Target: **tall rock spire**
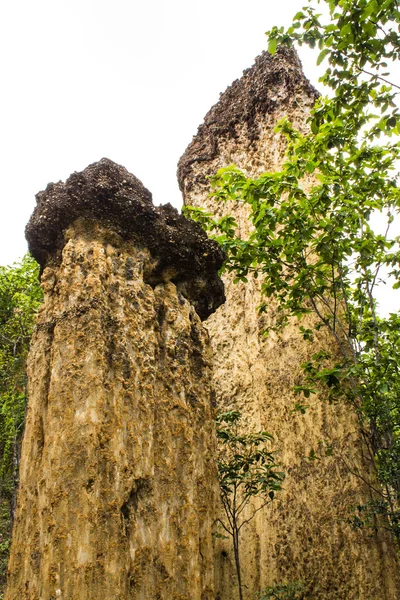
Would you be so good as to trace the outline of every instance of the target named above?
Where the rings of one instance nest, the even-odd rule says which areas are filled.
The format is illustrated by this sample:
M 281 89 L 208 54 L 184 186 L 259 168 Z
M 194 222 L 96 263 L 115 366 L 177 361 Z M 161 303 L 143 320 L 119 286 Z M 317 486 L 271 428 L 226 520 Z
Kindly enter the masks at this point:
M 343 404 L 329 405 L 321 396 L 314 401 L 304 416 L 293 410 L 298 399 L 292 389 L 301 382 L 301 365 L 320 347 L 335 352 L 334 341 L 322 331 L 312 347 L 299 336 L 297 320 L 279 335 L 271 333 L 267 339 L 261 334 L 265 328 L 276 323 L 277 309 L 272 298 L 266 314 L 259 315 L 256 308 L 261 304 L 260 281 L 254 279 L 234 285 L 229 274 L 225 279 L 227 300 L 207 322 L 214 355 L 214 381 L 219 409 L 240 409 L 249 430 L 265 430 L 273 434 L 283 468 L 287 474 L 283 490 L 270 506 L 259 512 L 243 532 L 242 545 L 242 570 L 248 596 L 268 585 L 299 580 L 304 582 L 307 598 L 314 600 L 395 600 L 400 594 L 396 553 L 390 536 L 382 529 L 377 532 L 352 530 L 349 523 L 352 507 L 369 502 L 375 493 L 365 481 L 375 482 L 356 416 L 349 406 Z M 247 208 L 239 203 L 217 205 L 210 196 L 209 177 L 221 167 L 235 164 L 251 177 L 279 169 L 285 150 L 285 140 L 273 130 L 280 119 L 287 116 L 299 129 L 305 129 L 307 116 L 318 95 L 304 75 L 298 58 L 293 49 L 279 48 L 274 57 L 264 52 L 247 71 L 222 94 L 218 103 L 211 109 L 179 162 L 178 177 L 185 204 L 206 207 L 212 214 L 234 214 L 241 235 L 245 236 L 249 226 Z M 237 600 L 232 551 L 229 542 L 219 542 L 216 555 L 216 592 L 219 600 Z M 331 456 L 324 451 L 328 447 L 334 450 Z M 310 455 L 320 456 L 319 460 L 309 460 Z
M 282 145 L 276 147 L 276 136 L 272 130 L 279 119 L 286 116 L 292 119 L 295 123 L 304 127 L 305 118 L 319 94 L 304 76 L 299 58 L 293 49 L 279 48 L 275 56 L 265 52 L 257 57 L 253 66 L 245 71 L 240 79 L 234 81 L 220 97 L 219 102 L 210 109 L 178 164 L 178 181 L 185 200 L 208 189 L 207 176 L 215 174 L 215 167 L 226 166 L 234 162 L 254 175 L 272 161 L 278 165 L 282 154 Z
M 133 175 L 105 158 L 62 183 L 52 184 L 37 196 L 37 207 L 26 229 L 31 251 L 41 264 L 44 299 L 28 358 L 29 402 L 20 473 L 20 486 L 9 568 L 8 600 L 122 600 L 177 599 L 214 600 L 212 532 L 217 481 L 214 451 L 215 437 L 211 361 L 208 336 L 200 322 L 224 301 L 223 287 L 216 273 L 224 257 L 216 243 L 209 241 L 201 229 L 181 216 L 170 206 L 154 208 L 149 193 Z

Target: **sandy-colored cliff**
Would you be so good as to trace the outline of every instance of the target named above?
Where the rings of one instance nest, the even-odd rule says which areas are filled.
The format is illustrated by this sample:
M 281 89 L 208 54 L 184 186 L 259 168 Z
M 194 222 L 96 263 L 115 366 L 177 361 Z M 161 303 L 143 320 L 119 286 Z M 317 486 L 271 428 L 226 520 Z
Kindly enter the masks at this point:
M 275 446 L 280 449 L 280 458 L 287 475 L 283 491 L 271 505 L 258 514 L 243 534 L 242 546 L 244 582 L 247 586 L 246 598 L 253 598 L 253 592 L 273 583 L 301 580 L 305 583 L 308 598 L 314 600 L 396 600 L 400 595 L 396 555 L 391 538 L 383 531 L 353 531 L 346 522 L 354 505 L 367 502 L 371 496 L 371 488 L 349 471 L 359 471 L 366 480 L 373 481 L 374 474 L 362 443 L 357 420 L 351 409 L 344 405 L 330 405 L 321 397 L 312 399 L 311 407 L 304 416 L 292 411 L 297 400 L 292 391 L 294 385 L 300 383 L 300 366 L 316 348 L 303 341 L 298 332 L 298 322 L 291 325 L 280 335 L 272 334 L 266 339 L 260 334 L 265 327 L 275 321 L 274 301 L 262 319 L 256 312 L 260 301 L 259 283 L 254 280 L 246 284 L 233 285 L 231 277 L 225 276 L 227 300 L 207 321 L 213 347 L 214 377 L 218 408 L 223 409 L 235 407 L 242 411 L 249 429 L 263 429 L 275 435 Z M 284 152 L 284 140 L 273 131 L 277 121 L 287 115 L 299 128 L 305 128 L 306 117 L 318 94 L 303 75 L 301 65 L 294 51 L 281 48 L 274 57 L 265 52 L 256 59 L 255 65 L 221 95 L 220 100 L 209 112 L 179 163 L 178 176 L 185 204 L 205 207 L 212 212 L 231 212 L 237 219 L 243 236 L 248 229 L 246 213 L 240 205 L 217 206 L 208 196 L 210 191 L 207 176 L 212 175 L 220 168 L 234 163 L 251 176 L 279 168 Z M 219 544 L 216 556 L 216 599 L 235 600 L 237 593 L 230 542 Z M 334 346 L 328 335 L 322 332 L 315 344 L 332 350 Z M 328 457 L 324 451 L 326 443 L 333 447 L 333 455 Z M 313 449 L 322 459 L 311 461 L 308 457 Z
M 9 567 L 8 600 L 152 600 L 214 600 L 212 533 L 216 492 L 214 413 L 209 340 L 201 321 L 223 302 L 223 287 L 216 274 L 223 257 L 217 245 L 169 206 L 154 209 L 149 191 L 123 168 L 105 159 L 38 194 L 38 204 L 26 231 L 31 250 L 43 267 L 42 282 L 45 295 L 29 355 L 29 405 L 22 454 L 18 503 Z

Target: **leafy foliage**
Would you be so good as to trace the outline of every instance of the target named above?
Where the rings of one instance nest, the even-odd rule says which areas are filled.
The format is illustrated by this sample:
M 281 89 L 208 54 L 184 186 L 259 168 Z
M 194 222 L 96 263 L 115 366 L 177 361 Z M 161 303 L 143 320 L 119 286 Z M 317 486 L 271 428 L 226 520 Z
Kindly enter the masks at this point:
M 10 519 L 10 507 L 8 499 L 0 496 L 0 600 L 4 598 L 3 592 L 5 587 L 6 582 L 9 553 L 11 542 Z
M 221 169 L 212 180 L 213 194 L 221 202 L 235 201 L 247 205 L 252 226 L 248 239 L 236 237 L 237 225 L 232 216 L 217 220 L 196 208 L 194 214 L 222 245 L 229 256 L 224 269 L 235 273 L 235 281 L 247 281 L 249 275 L 260 277 L 263 297 L 260 311 L 267 311 L 266 299 L 274 297 L 280 315 L 273 328 L 279 329 L 296 319 L 312 313 L 314 326 L 300 324 L 300 334 L 312 343 L 317 330 L 328 330 L 337 343 L 332 352 L 315 352 L 303 367 L 305 381 L 295 391 L 307 398 L 321 389 L 329 401 L 346 400 L 353 405 L 359 417 L 361 428 L 382 485 L 379 489 L 373 486 L 391 526 L 392 532 L 399 543 L 400 461 L 400 433 L 399 312 L 384 316 L 378 311 L 377 288 L 391 281 L 394 289 L 400 288 L 400 238 L 391 232 L 400 208 L 399 153 L 400 114 L 396 102 L 400 87 L 388 80 L 391 63 L 400 57 L 400 12 L 396 0 L 329 0 L 317 3 L 327 7 L 326 16 L 317 13 L 315 3 L 309 0 L 308 5 L 295 15 L 292 26 L 286 31 L 275 27 L 269 32 L 269 51 L 274 53 L 279 45 L 303 44 L 319 49 L 318 64 L 325 61 L 327 68 L 320 80 L 330 91 L 330 97 L 320 97 L 310 114 L 308 134 L 297 131 L 287 119 L 280 121 L 275 130 L 287 139 L 287 153 L 280 172 L 265 173 L 252 180 L 234 166 Z M 380 232 L 373 224 L 377 217 L 385 223 Z M 305 405 L 297 403 L 301 413 Z
M 10 267 L 0 267 L 0 586 L 4 586 L 11 532 L 11 518 L 14 508 L 16 491 L 18 482 L 19 456 L 25 416 L 26 402 L 26 358 L 37 310 L 42 298 L 42 294 L 38 277 L 38 265 L 28 254 L 21 262 Z
M 302 582 L 297 581 L 284 584 L 279 584 L 265 588 L 262 592 L 257 595 L 257 600 L 299 600 L 303 599 L 304 585 Z
M 38 267 L 36 263 L 30 256 L 26 256 L 21 263 L 10 267 L 0 267 L 0 443 L 2 450 L 2 460 L 0 466 L 3 476 L 9 474 L 13 468 L 13 455 L 15 454 L 17 442 L 21 436 L 24 421 L 26 398 L 25 379 L 26 381 L 25 366 L 26 358 L 36 313 L 42 297 L 38 276 Z
M 348 520 L 349 524 L 355 529 L 360 529 L 367 528 L 373 531 L 377 531 L 379 526 L 380 517 L 388 515 L 392 508 L 385 497 L 379 497 L 364 504 L 356 506 L 353 515 Z M 390 520 L 390 527 L 388 528 L 398 539 L 400 532 L 400 514 L 394 510 Z
M 243 596 L 239 549 L 240 533 L 241 529 L 254 518 L 255 514 L 273 500 L 276 492 L 280 490 L 285 475 L 278 471 L 273 451 L 268 448 L 273 439 L 271 435 L 262 431 L 254 433 L 241 433 L 240 428 L 241 412 L 232 410 L 218 415 L 217 420 L 218 460 L 218 467 L 221 499 L 226 518 L 220 522 L 226 532 L 232 537 L 239 588 L 239 595 L 241 600 Z M 252 501 L 259 500 L 257 508 Z

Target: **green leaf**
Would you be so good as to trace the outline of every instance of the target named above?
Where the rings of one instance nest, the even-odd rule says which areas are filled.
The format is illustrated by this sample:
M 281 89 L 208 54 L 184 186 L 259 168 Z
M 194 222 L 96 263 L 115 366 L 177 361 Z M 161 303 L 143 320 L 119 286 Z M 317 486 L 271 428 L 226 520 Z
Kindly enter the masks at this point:
M 352 28 L 351 23 L 347 22 L 342 28 L 341 27 L 340 34 L 342 38 L 346 38 L 351 32 Z
M 326 56 L 330 53 L 330 51 L 327 47 L 320 52 L 320 53 L 317 59 L 317 65 L 320 65 L 323 61 Z
M 269 42 L 268 43 L 268 52 L 273 55 L 276 53 L 277 43 L 277 39 L 275 38 L 270 38 Z

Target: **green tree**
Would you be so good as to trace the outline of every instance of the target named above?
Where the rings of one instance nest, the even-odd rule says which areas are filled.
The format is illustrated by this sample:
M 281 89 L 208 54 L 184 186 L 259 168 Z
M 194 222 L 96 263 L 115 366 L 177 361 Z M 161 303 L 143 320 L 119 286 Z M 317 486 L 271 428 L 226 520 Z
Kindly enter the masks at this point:
M 400 56 L 400 13 L 397 0 L 328 0 L 315 3 L 311 0 L 296 16 L 289 30 L 275 27 L 268 33 L 270 53 L 279 52 L 279 45 L 305 44 L 318 49 L 317 64 L 325 62 L 327 68 L 320 80 L 331 95 L 319 97 L 309 117 L 309 133 L 301 133 L 287 120 L 280 121 L 275 129 L 287 139 L 287 152 L 281 170 L 250 179 L 234 166 L 221 169 L 212 180 L 213 193 L 218 201 L 246 203 L 253 228 L 247 239 L 238 239 L 236 223 L 232 217 L 214 220 L 212 216 L 195 209 L 193 214 L 215 235 L 229 256 L 224 268 L 235 273 L 236 281 L 246 281 L 249 276 L 260 277 L 264 300 L 259 311 L 267 311 L 267 298 L 273 297 L 278 305 L 277 330 L 297 318 L 302 336 L 311 342 L 319 329 L 327 329 L 336 341 L 337 351 L 316 353 L 303 365 L 305 380 L 295 391 L 308 397 L 322 388 L 330 401 L 344 399 L 353 405 L 358 415 L 362 432 L 381 484 L 369 483 L 374 489 L 380 513 L 385 512 L 395 539 L 400 543 L 400 375 L 399 371 L 400 315 L 395 312 L 386 317 L 378 313 L 377 288 L 385 283 L 400 289 L 400 238 L 391 232 L 400 208 L 400 190 L 398 183 L 400 115 L 396 101 L 400 87 L 389 79 L 391 66 Z M 373 226 L 377 214 L 385 224 L 380 232 Z M 318 4 L 325 6 L 325 17 L 317 12 Z M 311 326 L 302 317 L 312 313 Z
M 252 520 L 257 512 L 261 510 L 274 499 L 275 492 L 281 489 L 284 474 L 277 470 L 278 466 L 275 461 L 274 452 L 269 449 L 270 443 L 273 439 L 271 435 L 262 431 L 254 433 L 243 433 L 240 429 L 241 412 L 232 410 L 227 412 L 221 413 L 217 416 L 218 466 L 221 502 L 225 515 L 225 519 L 219 521 L 223 528 L 232 538 L 239 593 L 239 599 L 243 600 L 243 587 L 240 557 L 240 535 L 242 528 Z M 258 499 L 258 506 L 253 502 Z
M 19 460 L 26 408 L 26 359 L 37 310 L 42 299 L 42 295 L 38 275 L 38 264 L 27 254 L 21 262 L 9 267 L 0 267 L 0 584 L 4 583 L 13 515 L 15 508 L 16 491 L 18 484 Z

